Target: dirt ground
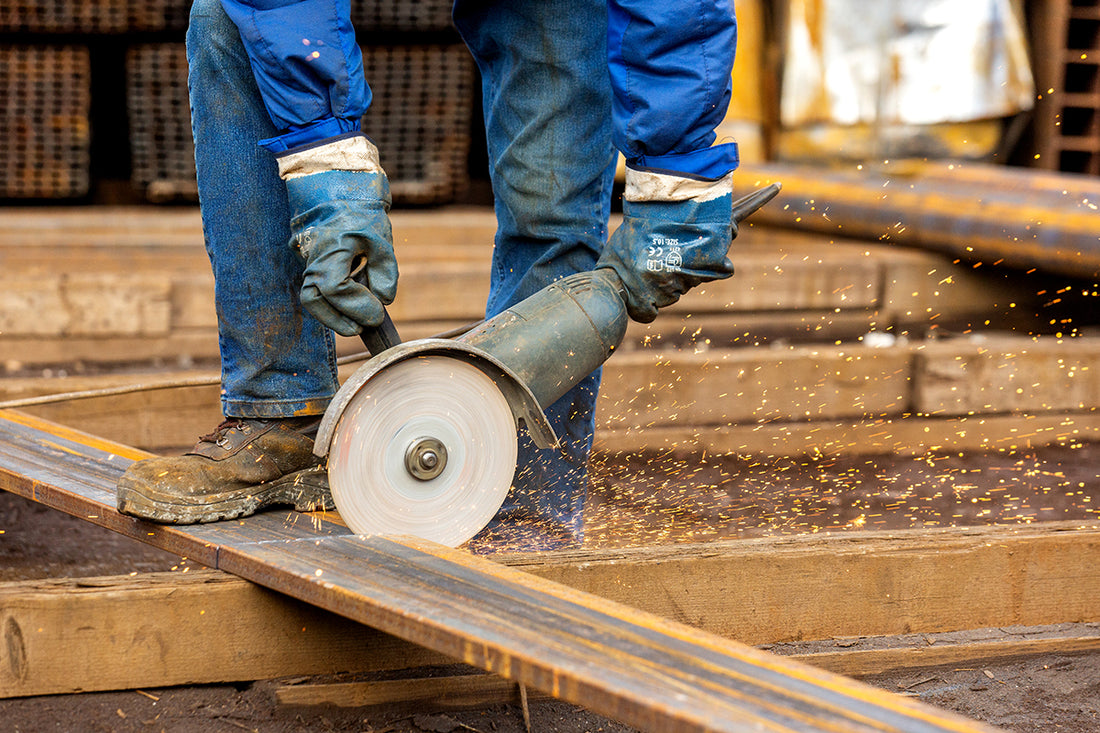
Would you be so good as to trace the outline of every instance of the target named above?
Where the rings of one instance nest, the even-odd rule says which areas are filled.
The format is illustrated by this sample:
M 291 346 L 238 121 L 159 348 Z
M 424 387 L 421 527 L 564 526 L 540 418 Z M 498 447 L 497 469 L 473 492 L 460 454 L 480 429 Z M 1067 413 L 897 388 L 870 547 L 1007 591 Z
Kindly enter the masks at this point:
M 768 534 L 1077 519 L 1095 521 L 1100 507 L 1100 444 L 1013 453 L 800 460 L 665 454 L 595 457 L 589 508 L 589 540 L 593 546 L 650 544 L 757 536 Z M 329 731 L 416 733 L 423 731 L 524 731 L 524 719 L 518 704 L 463 711 L 290 708 L 276 704 L 273 690 L 285 681 L 258 680 L 241 683 L 0 700 L 0 729 L 15 731 L 163 731 L 180 733 L 243 730 L 279 733 Z M 921 669 L 866 679 L 871 684 L 1020 733 L 1100 731 L 1100 653 L 1040 656 L 972 668 Z M 180 558 L 0 491 L 0 581 L 54 577 L 81 577 L 182 569 Z M 529 707 L 532 731 L 573 733 L 629 731 L 626 727 L 565 703 L 533 700 Z M 820 641 L 817 648 L 899 644 L 907 640 L 897 638 Z M 1029 634 L 1044 630 L 1002 629 L 984 633 Z M 774 645 L 777 654 L 798 651 L 793 645 Z M 413 670 L 414 677 L 456 670 Z

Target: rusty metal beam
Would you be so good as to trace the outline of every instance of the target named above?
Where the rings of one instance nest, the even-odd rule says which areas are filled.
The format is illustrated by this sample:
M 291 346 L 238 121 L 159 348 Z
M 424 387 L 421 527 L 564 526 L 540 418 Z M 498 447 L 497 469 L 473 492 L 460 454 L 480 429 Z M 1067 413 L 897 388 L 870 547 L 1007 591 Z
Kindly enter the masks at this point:
M 985 726 L 890 693 L 563 586 L 460 551 L 409 538 L 355 537 L 331 517 L 270 512 L 244 520 L 191 527 L 157 526 L 120 515 L 113 509 L 115 480 L 139 452 L 15 413 L 0 411 L 0 487 L 135 538 L 226 571 L 642 729 L 654 731 L 910 731 L 914 733 L 989 731 Z
M 783 164 L 744 165 L 736 175 L 744 189 L 780 180 L 784 189 L 776 200 L 755 214 L 752 222 L 810 230 L 841 237 L 861 237 L 883 243 L 895 243 L 946 253 L 972 264 L 999 265 L 1090 279 L 1100 277 L 1100 211 L 1100 180 L 1092 176 L 1046 173 L 972 164 L 950 167 L 941 163 L 844 170 Z

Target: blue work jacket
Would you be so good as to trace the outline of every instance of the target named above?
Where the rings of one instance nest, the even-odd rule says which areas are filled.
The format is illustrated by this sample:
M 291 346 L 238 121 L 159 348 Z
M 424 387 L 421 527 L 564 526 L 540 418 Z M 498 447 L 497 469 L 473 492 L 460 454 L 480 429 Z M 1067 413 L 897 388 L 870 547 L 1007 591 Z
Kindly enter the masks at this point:
M 737 166 L 737 148 L 733 143 L 714 146 L 716 125 L 724 118 L 730 100 L 731 72 L 736 42 L 736 24 L 732 0 L 609 0 L 608 59 L 612 90 L 613 140 L 632 167 L 710 179 L 720 178 Z M 350 19 L 350 0 L 220 0 L 240 31 L 270 118 L 283 133 L 261 144 L 277 152 L 357 129 L 371 101 L 371 92 L 364 78 L 362 58 Z

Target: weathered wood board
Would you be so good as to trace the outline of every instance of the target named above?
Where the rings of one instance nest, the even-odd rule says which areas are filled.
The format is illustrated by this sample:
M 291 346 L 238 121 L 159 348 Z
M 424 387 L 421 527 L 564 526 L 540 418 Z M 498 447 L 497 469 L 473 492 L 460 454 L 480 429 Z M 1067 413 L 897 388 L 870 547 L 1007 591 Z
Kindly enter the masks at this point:
M 0 697 L 9 697 L 240 681 L 303 674 L 319 674 L 409 667 L 448 662 L 446 657 L 219 571 L 202 570 L 190 573 L 155 573 L 136 577 L 65 579 L 0 584 L 0 630 L 6 651 L 0 657 Z
M 0 584 L 0 634 L 7 651 L 0 666 L 0 698 L 104 690 L 131 689 L 413 668 L 454 662 L 448 657 L 217 570 L 199 570 L 89 578 L 21 581 Z M 1100 632 L 1094 624 L 1030 627 L 1012 626 L 1038 635 L 1030 638 L 946 640 L 924 631 L 916 638 L 893 636 L 878 648 L 862 648 L 875 638 L 845 636 L 851 625 L 842 619 L 826 639 L 851 640 L 821 652 L 823 642 L 779 644 L 775 651 L 826 670 L 855 677 L 921 667 L 976 664 L 1035 655 L 1098 651 Z M 514 700 L 517 685 L 488 675 L 457 680 L 424 679 L 415 685 L 379 682 L 288 685 L 278 691 L 283 704 L 374 705 L 422 699 L 447 707 Z M 594 553 L 597 561 L 645 566 L 655 588 L 668 588 L 700 559 L 688 553 L 682 562 L 650 562 Z M 703 619 L 720 619 L 728 615 L 729 599 L 701 579 L 692 590 L 697 603 L 713 606 Z M 832 550 L 826 542 L 818 555 L 808 551 L 802 560 L 808 568 L 820 562 Z M 875 618 L 889 605 L 858 597 L 852 602 L 871 609 Z M 594 589 L 601 596 L 633 600 L 611 584 Z M 644 610 L 663 611 L 662 601 L 641 596 L 637 605 Z M 770 629 L 775 642 L 789 637 L 789 628 Z M 782 614 L 790 619 L 809 611 L 798 607 Z M 760 590 L 742 586 L 745 596 L 761 596 Z M 756 578 L 761 587 L 772 579 Z M 1047 618 L 1060 616 L 1055 607 Z
M 0 248 L 0 344 L 4 361 L 21 365 L 215 359 L 217 355 L 216 318 L 213 302 L 213 280 L 202 241 L 197 210 L 104 209 L 91 212 L 85 209 L 18 210 L 0 211 L 0 228 L 6 232 Z M 753 333 L 785 332 L 805 338 L 852 337 L 898 324 L 946 322 L 1003 312 L 1002 301 L 1011 294 L 1020 312 L 1033 311 L 1043 300 L 995 275 L 955 266 L 943 255 L 893 249 L 848 239 L 828 241 L 801 233 L 745 226 L 733 250 L 737 276 L 693 290 L 652 326 L 631 328 L 631 338 L 659 337 L 662 329 L 677 334 L 691 316 L 723 315 L 725 322 L 700 320 L 706 338 L 728 342 L 730 324 Z M 394 212 L 393 228 L 402 281 L 391 313 L 403 333 L 424 336 L 422 322 L 461 324 L 483 317 L 495 221 L 490 209 L 456 209 L 428 212 Z
M 878 348 L 855 345 L 802 346 L 691 350 L 624 349 L 606 363 L 597 412 L 599 446 L 610 451 L 676 448 L 714 453 L 827 454 L 921 453 L 941 447 L 980 450 L 1068 443 L 1100 437 L 1100 337 L 1054 338 L 1001 337 L 953 339 Z M 187 446 L 221 420 L 216 373 L 191 370 L 165 374 L 125 374 L 66 378 L 12 378 L 0 380 L 0 402 L 46 393 L 208 376 L 211 386 L 143 392 L 29 408 L 34 414 L 126 443 L 152 449 Z M 356 365 L 342 367 L 342 378 L 349 376 Z M 168 410 L 174 416 L 170 422 L 160 418 Z
M 1100 528 L 1081 522 L 1054 522 L 1030 525 L 942 528 L 891 532 L 869 531 L 753 539 L 651 548 L 566 552 L 508 560 L 514 567 L 724 636 L 752 644 L 845 637 L 933 632 L 1003 626 L 1100 621 Z

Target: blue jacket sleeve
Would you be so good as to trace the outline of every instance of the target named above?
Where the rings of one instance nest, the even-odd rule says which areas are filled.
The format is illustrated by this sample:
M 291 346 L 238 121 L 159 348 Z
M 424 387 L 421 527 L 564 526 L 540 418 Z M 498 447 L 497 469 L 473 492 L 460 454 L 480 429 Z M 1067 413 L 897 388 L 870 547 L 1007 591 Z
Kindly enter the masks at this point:
M 608 55 L 613 94 L 612 107 L 615 143 L 632 167 L 716 180 L 736 168 L 738 161 L 736 143 L 713 146 L 716 136 L 714 130 L 726 115 L 731 93 L 731 74 L 737 39 L 736 21 L 732 0 L 609 0 Z
M 275 152 L 338 134 L 359 130 L 362 117 L 370 103 L 371 95 L 364 78 L 362 57 L 350 19 L 350 0 L 221 0 L 223 7 L 239 30 L 269 116 L 283 134 L 260 143 Z

